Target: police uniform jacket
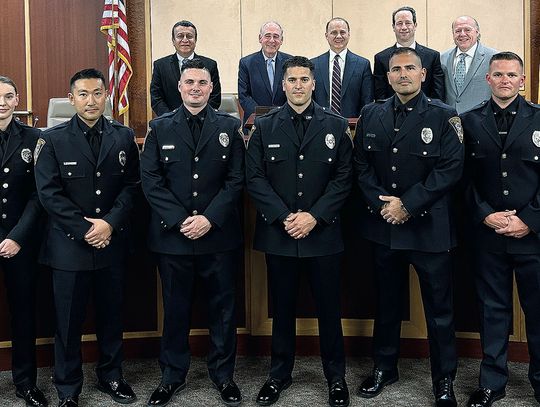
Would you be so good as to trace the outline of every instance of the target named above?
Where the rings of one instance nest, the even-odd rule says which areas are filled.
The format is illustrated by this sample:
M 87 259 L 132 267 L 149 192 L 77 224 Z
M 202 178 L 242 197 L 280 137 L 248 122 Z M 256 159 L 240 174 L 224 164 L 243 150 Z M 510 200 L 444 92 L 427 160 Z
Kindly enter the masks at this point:
M 35 174 L 39 198 L 49 216 L 47 226 L 47 237 L 41 251 L 40 261 L 54 268 L 68 271 L 93 270 L 119 264 L 123 261 L 129 234 L 129 216 L 139 189 L 139 154 L 132 130 L 115 121 L 103 118 L 102 137 L 99 156 L 96 161 L 89 144 L 74 117 L 69 121 L 54 127 L 44 132 L 36 147 Z M 85 235 L 93 225 L 83 217 L 102 218 L 114 228 L 110 244 L 105 249 L 95 249 L 84 240 Z
M 460 140 L 462 132 L 455 110 L 436 99 L 429 99 L 422 92 L 415 108 L 409 112 L 397 134 L 394 129 L 394 96 L 382 103 L 375 103 L 365 107 L 357 124 L 354 161 L 357 180 L 365 204 L 360 207 L 362 223 L 359 233 L 365 238 L 394 249 L 404 249 L 431 252 L 443 252 L 454 246 L 456 242 L 451 210 L 451 200 L 449 192 L 461 177 L 463 165 L 463 146 Z M 384 202 L 379 199 L 379 195 L 398 196 L 412 217 L 402 225 L 391 225 L 382 218 L 380 211 Z
M 8 238 L 13 240 L 23 247 L 28 243 L 37 239 L 37 231 L 36 227 L 42 211 L 36 191 L 34 177 L 33 152 L 38 139 L 41 133 L 38 129 L 30 127 L 14 119 L 11 123 L 9 140 L 4 154 L 1 160 L 0 173 L 0 212 L 0 241 Z
M 241 223 L 239 211 L 239 202 L 244 180 L 244 141 L 239 132 L 240 126 L 239 120 L 223 112 L 215 111 L 209 107 L 201 129 L 200 141 L 195 145 L 183 109 L 178 109 L 150 122 L 150 131 L 147 135 L 141 159 L 143 191 L 152 209 L 148 240 L 150 249 L 158 253 L 178 255 L 189 255 L 222 252 L 239 247 L 241 243 Z M 202 238 L 191 240 L 179 232 L 179 226 L 187 217 L 198 214 L 204 216 L 212 223 L 212 227 Z
M 314 103 L 313 116 L 307 128 L 302 143 L 299 142 L 291 116 L 286 105 L 256 119 L 255 128 L 249 140 L 246 159 L 247 188 L 258 210 L 254 241 L 254 249 L 277 255 L 299 257 L 308 257 L 335 254 L 343 250 L 340 221 L 340 210 L 350 190 L 352 169 L 351 159 L 352 149 L 347 120 L 329 111 Z M 295 240 L 285 232 L 283 222 L 289 213 L 308 211 L 317 220 L 317 224 L 307 237 Z
M 518 254 L 540 253 L 540 106 L 528 102 L 518 95 L 519 101 L 516 116 L 503 144 L 499 135 L 490 101 L 484 102 L 470 111 L 462 115 L 463 125 L 465 131 L 467 196 L 467 209 L 472 219 L 473 242 L 478 246 L 491 251 Z M 531 229 L 531 233 L 520 239 L 496 234 L 494 230 L 483 224 L 485 217 L 494 212 L 508 210 L 517 210 L 516 215 Z

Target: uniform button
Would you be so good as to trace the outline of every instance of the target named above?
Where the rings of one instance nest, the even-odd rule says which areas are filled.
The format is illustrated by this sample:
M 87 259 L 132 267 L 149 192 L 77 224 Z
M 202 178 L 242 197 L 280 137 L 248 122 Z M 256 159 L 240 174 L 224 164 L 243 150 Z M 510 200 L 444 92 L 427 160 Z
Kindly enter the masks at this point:
M 95 211 L 96 213 L 100 213 L 101 211 L 101 209 L 100 208 L 96 208 Z
M 101 194 L 101 190 L 97 189 L 99 190 L 96 190 L 96 195 L 100 195 Z
M 301 160 L 305 159 L 304 158 L 304 155 L 300 155 L 299 158 Z
M 67 175 L 70 176 L 73 174 L 70 172 L 68 172 Z
M 100 177 L 101 175 L 102 174 L 98 171 L 96 174 L 96 177 Z
M 302 209 L 298 209 L 297 212 L 302 212 Z
M 6 219 L 7 217 L 7 215 L 5 214 L 0 215 L 2 216 L 2 219 Z
M 538 156 L 534 156 L 534 160 L 538 161 L 537 160 L 540 158 Z
M 5 189 L 8 188 L 9 184 L 7 183 L 5 183 L 1 186 Z
M 2 201 L 3 203 L 7 203 L 8 199 L 7 201 L 7 198 L 3 198 Z
M 509 191 L 507 190 L 503 190 L 503 195 L 505 195 L 505 196 L 509 195 Z
M 124 173 L 126 171 L 123 169 L 119 172 Z
M 391 169 L 394 173 L 397 169 L 396 166 L 392 166 Z
M 222 159 L 226 159 L 227 157 L 228 156 L 224 155 L 223 154 Z
M 507 158 L 507 154 L 505 153 L 504 152 L 501 156 L 502 159 L 506 159 Z
M 194 196 L 192 197 L 197 197 L 198 195 L 199 194 L 195 191 L 195 193 L 194 191 L 192 195 Z
M 198 174 L 194 174 L 193 177 L 193 179 L 198 179 L 199 178 Z
M 168 161 L 169 159 L 169 157 L 165 157 L 165 161 Z
M 474 158 L 475 154 L 474 151 L 473 153 L 472 151 L 471 156 L 473 156 Z
M 299 191 L 297 195 L 300 197 L 303 195 L 303 192 L 300 191 L 300 193 Z
M 198 213 L 198 211 L 197 210 L 193 210 L 192 213 L 192 215 L 197 215 Z
M 301 173 L 299 173 L 298 176 L 301 180 L 303 178 L 303 174 Z
M 328 158 L 328 161 L 331 162 L 332 162 L 332 158 Z
M 163 224 L 164 222 L 162 219 L 160 223 Z
M 194 161 L 197 162 L 199 161 L 199 157 L 197 155 L 195 158 L 194 156 Z
M 28 168 L 26 172 L 29 173 L 30 173 L 30 170 Z
M 503 172 L 502 173 L 502 177 L 507 177 L 507 172 L 505 171 Z
M 272 155 L 271 160 L 274 161 L 275 159 L 274 155 L 273 157 Z
M 7 173 L 11 170 L 9 168 L 5 168 L 3 169 L 4 173 Z
M 398 149 L 397 148 L 393 148 L 392 151 L 393 153 L 397 153 L 398 151 Z
M 397 184 L 396 183 L 392 183 L 391 186 L 394 190 L 395 189 L 397 188 Z
M 422 155 L 423 154 L 425 157 L 427 155 L 427 151 L 423 151 Z
M 371 149 L 371 145 L 370 145 L 366 148 Z

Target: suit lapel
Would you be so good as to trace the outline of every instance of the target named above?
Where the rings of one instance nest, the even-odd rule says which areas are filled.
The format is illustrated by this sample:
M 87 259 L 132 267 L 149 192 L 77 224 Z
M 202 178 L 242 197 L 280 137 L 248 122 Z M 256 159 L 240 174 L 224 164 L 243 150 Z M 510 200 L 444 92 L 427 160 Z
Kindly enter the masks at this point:
M 77 123 L 77 114 L 70 120 L 69 127 L 69 132 L 73 134 L 70 139 L 76 146 L 74 151 L 79 149 L 86 158 L 94 165 L 96 164 L 96 160 L 87 139 L 86 138 L 83 133 L 80 129 Z
M 397 143 L 407 136 L 410 133 L 421 125 L 424 115 L 427 109 L 427 101 L 425 95 L 423 95 L 418 101 L 416 106 L 413 110 L 409 112 L 400 129 L 397 133 L 394 139 L 393 144 Z M 420 132 L 417 136 L 420 137 Z
M 458 90 L 454 79 L 455 72 L 454 74 L 454 61 L 457 50 L 457 47 L 453 47 L 455 48 L 450 52 L 448 56 L 448 60 L 446 62 L 447 71 L 449 76 L 448 81 L 450 83 L 453 90 L 456 95 L 458 94 Z
M 318 134 L 320 134 L 324 127 L 323 122 L 324 114 L 322 109 L 319 105 L 314 105 L 313 116 L 308 126 L 303 138 L 300 148 L 301 149 L 306 145 L 310 143 Z
M 325 102 L 329 104 L 330 99 L 330 95 L 329 72 L 329 52 L 323 54 L 320 64 L 321 76 L 325 92 L 327 96 Z M 314 85 L 317 86 L 317 84 Z
M 481 121 L 481 124 L 483 128 L 492 140 L 498 147 L 502 149 L 502 144 L 501 139 L 499 135 L 492 107 L 490 102 L 488 101 L 485 106 L 482 110 L 483 117 Z
M 296 147 L 299 147 L 299 142 L 296 131 L 290 116 L 287 105 L 284 105 L 281 109 L 279 113 L 279 119 L 280 121 L 278 125 L 279 129 L 291 140 Z
M 195 155 L 198 155 L 199 153 L 209 141 L 216 133 L 218 129 L 217 121 L 217 117 L 213 110 L 209 106 L 204 120 L 198 145 L 196 146 Z M 228 135 L 230 140 L 233 135 Z
M 196 147 L 194 143 L 190 128 L 189 128 L 182 106 L 177 111 L 172 120 L 177 124 L 173 128 L 176 137 L 174 138 L 183 141 L 193 152 Z
M 5 152 L 2 158 L 2 166 L 6 165 L 5 164 L 19 147 L 22 143 L 21 128 L 17 123 L 15 119 L 11 119 L 13 120 L 10 137 L 9 137 Z
M 170 65 L 172 74 L 171 77 L 175 79 L 177 84 L 180 78 L 180 72 L 179 61 L 177 56 L 176 53 L 171 56 Z
M 533 114 L 533 111 L 527 107 L 527 103 L 525 101 L 522 97 L 518 95 L 519 100 L 518 109 L 512 125 L 507 136 L 506 142 L 503 150 L 507 150 L 511 145 L 529 126 L 531 122 L 528 118 Z
M 101 143 L 99 155 L 97 162 L 96 168 L 99 168 L 102 163 L 105 159 L 109 153 L 109 152 L 116 142 L 113 133 L 113 128 L 109 122 L 109 121 L 104 118 L 103 121 L 103 130 L 101 138 Z
M 267 90 L 268 94 L 272 96 L 272 91 L 269 80 L 268 75 L 265 59 L 263 55 L 262 51 L 258 53 L 256 60 L 256 65 L 258 69 L 265 87 Z M 275 78 L 276 74 L 274 72 L 274 80 Z M 277 66 L 277 62 L 276 60 L 276 64 Z
M 484 51 L 479 42 L 474 56 L 471 62 L 471 64 L 466 74 L 463 86 L 462 91 L 466 89 L 468 85 L 476 74 L 476 73 L 484 60 L 485 56 L 485 52 Z
M 282 70 L 284 59 L 282 54 L 278 51 L 275 58 L 275 65 L 274 80 L 272 98 L 272 104 L 274 104 L 274 101 L 277 91 L 281 88 L 282 84 L 281 85 L 282 77 Z
M 348 50 L 345 62 L 344 69 L 341 92 L 342 98 L 344 94 L 345 95 L 347 88 L 351 81 L 352 76 L 354 71 L 355 72 L 358 61 L 354 54 L 349 51 Z

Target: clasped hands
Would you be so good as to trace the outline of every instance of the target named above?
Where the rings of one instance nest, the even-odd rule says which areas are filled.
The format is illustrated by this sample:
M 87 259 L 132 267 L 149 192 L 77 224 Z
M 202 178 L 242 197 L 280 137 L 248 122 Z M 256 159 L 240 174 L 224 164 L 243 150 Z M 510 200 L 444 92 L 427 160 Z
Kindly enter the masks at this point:
M 292 238 L 296 239 L 300 239 L 304 238 L 308 236 L 310 231 L 316 226 L 317 222 L 315 218 L 308 212 L 298 212 L 289 214 L 283 222 L 285 230 Z
M 112 226 L 109 223 L 102 219 L 96 218 L 91 218 L 85 217 L 84 219 L 92 223 L 92 225 L 84 237 L 85 241 L 90 245 L 97 249 L 102 249 L 109 245 L 111 240 L 111 237 L 113 230 Z
M 521 238 L 527 235 L 530 231 L 529 227 L 516 215 L 516 210 L 506 210 L 508 211 L 493 212 L 484 219 L 484 224 L 493 229 L 494 229 L 497 234 L 501 234 L 510 237 Z
M 203 215 L 196 215 L 187 217 L 180 225 L 180 231 L 183 235 L 189 239 L 194 240 L 198 239 L 206 234 L 210 230 L 212 226 L 209 220 Z
M 404 208 L 400 199 L 400 198 L 393 196 L 386 196 L 380 195 L 379 199 L 385 202 L 382 207 L 380 213 L 383 218 L 389 223 L 396 225 L 405 223 L 410 217 L 410 215 Z

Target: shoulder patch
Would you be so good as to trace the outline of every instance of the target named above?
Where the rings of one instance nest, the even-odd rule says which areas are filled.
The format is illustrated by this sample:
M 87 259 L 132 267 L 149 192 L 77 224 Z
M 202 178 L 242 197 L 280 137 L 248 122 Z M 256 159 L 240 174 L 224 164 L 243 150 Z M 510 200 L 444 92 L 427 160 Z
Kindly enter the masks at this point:
M 449 123 L 457 134 L 460 143 L 463 143 L 464 133 L 460 118 L 458 116 L 454 116 L 449 119 Z
M 39 155 L 43 147 L 46 143 L 46 142 L 43 138 L 39 138 L 36 145 L 34 152 L 34 165 L 36 165 Z

